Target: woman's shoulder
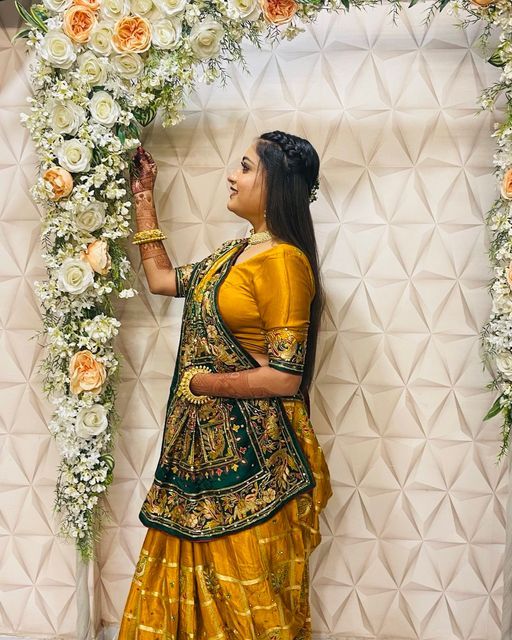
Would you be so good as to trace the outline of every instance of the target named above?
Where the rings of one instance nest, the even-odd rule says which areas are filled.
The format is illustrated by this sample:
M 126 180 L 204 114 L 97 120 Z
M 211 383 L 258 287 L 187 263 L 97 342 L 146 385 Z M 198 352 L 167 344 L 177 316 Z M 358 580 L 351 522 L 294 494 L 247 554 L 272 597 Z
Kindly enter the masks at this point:
M 280 274 L 287 279 L 292 278 L 304 283 L 309 282 L 314 287 L 314 277 L 310 262 L 305 253 L 299 247 L 287 242 L 283 242 L 277 244 L 266 252 L 262 252 L 259 267 L 260 274 L 271 280 L 275 279 L 279 280 Z
M 287 242 L 280 242 L 261 254 L 262 260 L 262 267 L 265 268 L 265 264 L 271 263 L 276 261 L 280 261 L 291 268 L 297 267 L 302 268 L 306 267 L 308 271 L 311 271 L 310 261 L 304 252 L 296 246 Z

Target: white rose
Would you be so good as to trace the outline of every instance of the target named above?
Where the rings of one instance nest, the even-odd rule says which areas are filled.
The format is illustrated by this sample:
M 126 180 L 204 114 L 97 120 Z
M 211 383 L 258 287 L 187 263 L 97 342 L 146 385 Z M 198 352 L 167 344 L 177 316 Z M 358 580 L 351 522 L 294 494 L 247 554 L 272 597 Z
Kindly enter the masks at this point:
M 83 438 L 89 438 L 92 436 L 98 435 L 106 429 L 108 425 L 107 412 L 104 406 L 99 404 L 95 404 L 90 407 L 85 407 L 80 410 L 77 415 L 75 426 L 77 436 Z
M 47 108 L 51 114 L 51 125 L 54 131 L 61 134 L 67 133 L 74 136 L 77 133 L 80 126 L 85 120 L 86 115 L 84 109 L 70 100 L 62 102 L 51 101 Z
M 139 54 L 133 53 L 124 53 L 112 57 L 111 62 L 116 72 L 122 77 L 128 79 L 136 78 L 142 71 L 144 67 L 144 64 Z
M 74 138 L 69 140 L 64 141 L 57 151 L 57 155 L 60 166 L 71 172 L 78 172 L 85 171 L 90 168 L 90 164 L 92 157 L 92 150 L 84 144 L 81 140 Z
M 253 21 L 257 20 L 261 13 L 261 6 L 258 0 L 228 0 L 228 7 L 237 18 L 247 20 Z
M 105 64 L 98 59 L 92 51 L 87 51 L 78 57 L 78 66 L 80 73 L 87 77 L 88 82 L 93 86 L 104 85 L 107 80 L 107 70 Z
M 109 20 L 117 20 L 130 13 L 129 0 L 102 0 L 100 7 L 100 15 Z
M 201 59 L 212 58 L 217 56 L 220 50 L 220 41 L 224 34 L 224 31 L 221 25 L 211 17 L 208 17 L 201 22 L 195 24 L 192 28 L 190 34 L 190 39 L 191 47 L 195 54 Z
M 512 378 L 512 355 L 508 352 L 501 352 L 496 357 L 496 364 L 498 368 L 503 374 L 506 378 Z
M 76 59 L 76 54 L 73 43 L 69 37 L 60 30 L 49 30 L 40 43 L 40 55 L 53 66 L 58 68 L 69 69 Z
M 131 13 L 136 15 L 143 16 L 151 12 L 154 7 L 153 0 L 131 0 Z
M 176 15 L 183 11 L 187 4 L 187 0 L 154 0 L 157 7 L 161 10 L 164 15 L 171 16 Z
M 492 312 L 496 314 L 507 313 L 507 314 L 512 312 L 512 301 L 509 294 L 505 295 L 501 293 L 496 293 L 492 300 Z
M 66 258 L 59 269 L 57 281 L 58 287 L 63 291 L 74 294 L 78 294 L 82 293 L 93 283 L 94 277 L 94 271 L 88 262 L 74 258 Z
M 44 6 L 51 11 L 59 13 L 64 11 L 66 9 L 71 5 L 72 0 L 43 0 Z
M 92 119 L 105 126 L 113 126 L 117 121 L 120 114 L 120 106 L 107 91 L 96 91 L 90 101 L 89 108 Z
M 181 37 L 182 27 L 181 22 L 170 20 L 165 18 L 152 23 L 152 42 L 155 47 L 161 49 L 175 49 L 178 45 Z
M 113 24 L 104 21 L 96 24 L 91 33 L 90 38 L 87 44 L 90 49 L 99 54 L 107 57 L 112 52 L 112 46 Z
M 105 214 L 107 205 L 105 202 L 93 201 L 88 204 L 85 208 L 75 212 L 75 221 L 78 228 L 88 232 L 92 232 L 102 227 L 105 221 Z

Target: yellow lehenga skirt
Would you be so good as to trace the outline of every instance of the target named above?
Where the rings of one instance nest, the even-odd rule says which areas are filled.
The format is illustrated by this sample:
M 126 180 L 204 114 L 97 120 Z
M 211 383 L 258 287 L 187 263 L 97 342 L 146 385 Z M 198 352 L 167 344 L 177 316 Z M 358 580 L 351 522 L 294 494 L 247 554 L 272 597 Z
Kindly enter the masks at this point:
M 287 400 L 283 404 L 314 474 L 316 485 L 312 490 L 289 501 L 267 521 L 237 533 L 202 542 L 185 540 L 151 528 L 147 532 L 133 578 L 122 619 L 118 640 L 305 640 L 311 637 L 308 564 L 310 554 L 320 541 L 319 515 L 332 493 L 327 464 L 310 422 L 303 401 Z

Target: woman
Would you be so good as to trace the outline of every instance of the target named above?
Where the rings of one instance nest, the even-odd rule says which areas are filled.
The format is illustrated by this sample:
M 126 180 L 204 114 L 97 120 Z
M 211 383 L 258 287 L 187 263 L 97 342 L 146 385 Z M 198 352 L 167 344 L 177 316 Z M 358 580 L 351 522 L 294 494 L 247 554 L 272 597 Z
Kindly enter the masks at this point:
M 135 156 L 132 180 L 139 229 L 133 240 L 138 246 L 151 293 L 185 297 L 179 352 L 169 394 L 161 453 L 154 480 L 141 509 L 140 519 L 148 528 L 125 607 L 118 640 L 139 639 L 302 639 L 311 637 L 308 568 L 309 555 L 319 542 L 319 515 L 331 494 L 328 468 L 310 422 L 306 398 L 312 376 L 322 300 L 317 254 L 309 203 L 318 185 L 319 156 L 307 140 L 277 130 L 260 136 L 245 152 L 239 169 L 228 177 L 230 188 L 228 210 L 252 223 L 251 237 L 228 241 L 201 262 L 173 268 L 161 240 L 152 193 L 157 167 L 149 154 L 139 147 Z

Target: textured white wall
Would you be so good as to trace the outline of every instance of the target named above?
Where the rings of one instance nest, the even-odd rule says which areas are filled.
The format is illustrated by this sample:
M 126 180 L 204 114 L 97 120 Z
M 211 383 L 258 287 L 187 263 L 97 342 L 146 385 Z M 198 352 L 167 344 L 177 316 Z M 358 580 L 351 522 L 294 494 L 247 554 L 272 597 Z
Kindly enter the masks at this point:
M 145 131 L 144 144 L 158 161 L 157 206 L 168 250 L 175 264 L 201 258 L 226 239 L 245 234 L 247 227 L 226 210 L 225 166 L 236 160 L 258 132 L 279 128 L 309 137 L 322 159 L 321 194 L 313 209 L 328 297 L 313 393 L 313 421 L 330 463 L 334 492 L 322 522 L 324 541 L 312 558 L 312 606 L 316 633 L 341 638 L 494 640 L 500 637 L 507 481 L 506 464 L 494 465 L 500 437 L 498 422 L 481 422 L 494 397 L 484 389 L 490 376 L 482 371 L 478 334 L 491 309 L 486 287 L 491 276 L 483 218 L 497 191 L 492 172 L 493 124 L 503 113 L 475 115 L 477 95 L 498 75 L 477 47 L 478 25 L 465 33 L 454 27 L 455 19 L 445 11 L 424 28 L 424 4 L 405 11 L 394 26 L 385 6 L 344 16 L 325 16 L 296 40 L 262 52 L 246 48 L 252 75 L 233 69 L 230 87 L 203 87 L 189 101 L 187 120 L 172 129 L 162 130 L 158 120 Z M 55 539 L 52 511 L 56 453 L 44 426 L 50 414 L 35 371 L 41 348 L 28 338 L 41 326 L 31 282 L 44 276 L 38 239 L 39 216 L 27 192 L 35 174 L 36 159 L 25 131 L 16 123 L 28 92 L 24 47 L 8 43 L 17 28 L 13 10 L 0 4 L 1 137 L 3 152 L 0 175 L 0 311 L 3 364 L 0 389 L 2 514 L 0 521 L 0 633 L 75 637 L 75 562 L 72 548 Z M 135 246 L 129 251 L 139 275 L 140 297 L 117 304 L 123 327 L 116 346 L 124 356 L 118 407 L 122 420 L 116 452 L 116 478 L 107 498 L 113 517 L 103 536 L 96 575 L 91 572 L 90 587 L 98 600 L 95 612 L 106 625 L 117 626 L 145 530 L 138 521 L 138 510 L 154 473 L 177 344 L 182 301 L 149 294 Z

